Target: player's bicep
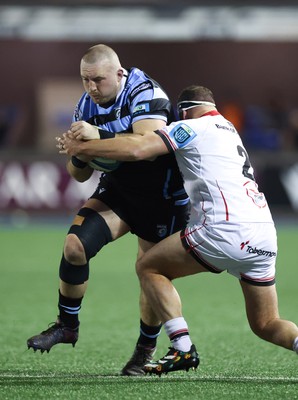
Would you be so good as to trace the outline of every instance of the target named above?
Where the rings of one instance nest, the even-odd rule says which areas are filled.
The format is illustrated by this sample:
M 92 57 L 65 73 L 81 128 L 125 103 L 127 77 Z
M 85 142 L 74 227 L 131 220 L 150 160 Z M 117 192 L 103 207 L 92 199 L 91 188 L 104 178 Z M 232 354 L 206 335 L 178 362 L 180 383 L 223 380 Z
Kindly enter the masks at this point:
M 157 119 L 143 119 L 138 121 L 133 124 L 133 133 L 137 134 L 143 137 L 140 143 L 139 152 L 139 158 L 153 161 L 156 157 L 168 153 L 168 149 L 160 138 L 154 133 L 166 125 L 165 121 Z
M 155 131 L 163 128 L 166 124 L 166 122 L 162 120 L 158 119 L 143 119 L 134 123 L 132 127 L 133 127 L 133 132 L 142 133 L 142 132 Z

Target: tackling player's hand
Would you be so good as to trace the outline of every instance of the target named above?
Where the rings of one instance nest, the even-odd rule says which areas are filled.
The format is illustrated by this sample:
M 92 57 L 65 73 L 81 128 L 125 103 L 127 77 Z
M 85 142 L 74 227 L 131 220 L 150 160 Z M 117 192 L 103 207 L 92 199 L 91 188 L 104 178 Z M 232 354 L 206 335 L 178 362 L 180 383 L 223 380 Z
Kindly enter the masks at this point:
M 64 134 L 60 137 L 56 137 L 57 142 L 56 146 L 59 150 L 60 155 L 61 154 L 66 154 L 71 156 L 75 156 L 81 160 L 82 161 L 87 162 L 89 161 L 93 158 L 91 157 L 80 154 L 80 143 L 82 143 L 82 141 L 75 139 L 73 134 L 70 130 L 66 133 L 62 133 Z
M 59 150 L 59 153 L 62 154 L 77 155 L 76 148 L 79 145 L 80 141 L 79 141 L 73 137 L 73 135 L 69 130 L 67 133 L 63 133 L 63 135 L 55 138 L 57 142 L 56 146 Z
M 98 128 L 84 121 L 76 121 L 78 122 L 73 122 L 71 125 L 70 130 L 73 134 L 74 138 L 75 138 L 79 140 L 83 140 L 100 139 Z

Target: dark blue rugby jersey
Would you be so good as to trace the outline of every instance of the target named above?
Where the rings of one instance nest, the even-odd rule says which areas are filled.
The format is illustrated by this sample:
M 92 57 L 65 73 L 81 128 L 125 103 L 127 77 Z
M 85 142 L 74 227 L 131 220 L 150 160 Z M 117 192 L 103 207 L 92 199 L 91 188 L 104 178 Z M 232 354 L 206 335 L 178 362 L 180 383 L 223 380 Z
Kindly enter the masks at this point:
M 131 68 L 124 76 L 122 80 L 122 89 L 116 98 L 114 103 L 105 107 L 95 104 L 87 93 L 84 93 L 77 105 L 73 117 L 73 121 L 84 120 L 91 124 L 112 132 L 119 133 L 132 132 L 132 124 L 137 121 L 144 119 L 156 119 L 163 120 L 167 123 L 174 121 L 174 113 L 168 97 L 160 85 L 138 68 Z M 155 161 L 122 162 L 118 169 L 105 175 L 106 179 L 116 184 L 124 190 L 139 194 L 141 193 L 147 196 L 157 197 L 162 196 L 168 198 L 185 192 L 183 188 L 183 182 L 175 158 L 173 154 L 158 157 Z

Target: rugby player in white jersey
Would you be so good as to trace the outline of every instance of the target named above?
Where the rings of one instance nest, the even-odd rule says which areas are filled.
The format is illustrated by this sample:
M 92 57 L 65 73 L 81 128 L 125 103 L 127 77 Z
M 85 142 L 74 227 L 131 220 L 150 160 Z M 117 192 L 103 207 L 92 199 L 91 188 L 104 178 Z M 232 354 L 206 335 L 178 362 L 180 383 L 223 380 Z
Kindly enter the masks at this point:
M 188 326 L 182 315 L 180 298 L 172 283 L 173 279 L 208 271 L 217 274 L 226 271 L 238 279 L 244 296 L 248 321 L 253 332 L 264 340 L 298 353 L 298 329 L 295 323 L 280 318 L 279 314 L 275 280 L 275 270 L 277 251 L 276 229 L 264 194 L 259 191 L 248 155 L 234 126 L 217 111 L 213 94 L 208 88 L 193 85 L 183 90 L 178 99 L 178 104 L 181 120 L 158 130 L 105 141 L 77 141 L 70 133 L 57 140 L 60 153 L 105 156 L 113 159 L 134 161 L 142 159 L 148 159 L 169 153 L 174 153 L 185 181 L 185 188 L 191 199 L 191 217 L 186 229 L 163 240 L 146 253 L 137 263 L 137 271 L 142 288 L 148 300 L 158 315 L 171 342 L 170 351 L 158 361 L 148 363 L 143 370 L 150 373 L 160 374 L 178 370 L 188 370 L 199 366 L 199 355 L 189 335 Z

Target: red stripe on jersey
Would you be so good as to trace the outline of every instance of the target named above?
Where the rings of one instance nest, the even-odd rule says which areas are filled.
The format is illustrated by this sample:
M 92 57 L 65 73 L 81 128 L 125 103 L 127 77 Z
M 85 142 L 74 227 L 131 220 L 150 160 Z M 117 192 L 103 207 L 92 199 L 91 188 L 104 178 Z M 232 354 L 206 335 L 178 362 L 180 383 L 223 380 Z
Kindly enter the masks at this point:
M 245 186 L 250 183 L 251 183 L 251 180 L 250 180 L 246 182 L 242 185 Z
M 168 135 L 162 130 L 158 130 L 158 133 L 165 138 L 167 143 L 169 143 L 169 144 L 174 151 L 176 151 L 178 148 L 175 143 L 170 140 Z
M 225 208 L 226 220 L 227 221 L 229 221 L 229 215 L 228 206 L 224 195 L 218 184 L 218 182 L 216 181 L 218 189 L 219 189 L 220 193 L 224 203 Z

